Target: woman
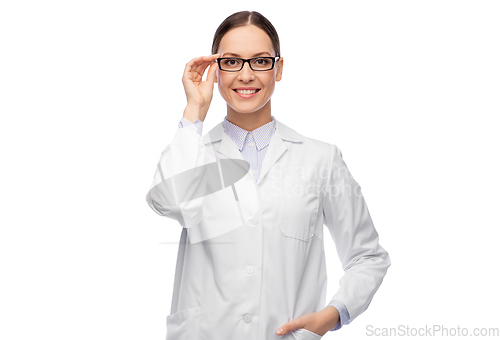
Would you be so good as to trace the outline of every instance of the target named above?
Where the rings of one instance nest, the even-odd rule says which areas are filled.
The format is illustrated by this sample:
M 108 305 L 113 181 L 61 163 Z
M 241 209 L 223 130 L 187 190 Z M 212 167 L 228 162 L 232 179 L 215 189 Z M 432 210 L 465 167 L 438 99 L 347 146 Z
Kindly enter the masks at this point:
M 380 285 L 390 264 L 389 254 L 378 244 L 378 237 L 359 187 L 343 161 L 341 151 L 335 145 L 305 137 L 277 120 L 271 113 L 271 98 L 277 81 L 281 80 L 283 68 L 278 35 L 272 24 L 258 12 L 242 11 L 227 17 L 215 33 L 211 55 L 194 58 L 186 65 L 182 80 L 187 98 L 187 105 L 173 141 L 162 153 L 151 188 L 146 198 L 149 205 L 157 214 L 177 220 L 183 226 L 179 248 L 171 312 L 167 319 L 167 339 L 320 339 L 327 331 L 339 329 L 353 320 L 367 308 Z M 344 270 L 339 289 L 326 306 L 326 267 L 323 238 L 323 225 L 327 226 L 334 241 Z M 227 116 L 202 138 L 202 129 L 211 101 L 215 82 L 227 105 Z M 206 81 L 201 80 L 208 66 Z

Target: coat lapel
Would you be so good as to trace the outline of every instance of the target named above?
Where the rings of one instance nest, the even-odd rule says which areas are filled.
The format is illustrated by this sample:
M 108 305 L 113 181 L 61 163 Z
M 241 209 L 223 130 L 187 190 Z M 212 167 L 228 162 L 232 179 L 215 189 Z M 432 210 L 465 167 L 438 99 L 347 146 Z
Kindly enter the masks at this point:
M 303 142 L 303 136 L 279 121 L 275 117 L 276 123 L 276 129 L 271 138 L 269 146 L 264 158 L 261 170 L 257 184 L 258 185 L 273 166 L 288 149 L 290 146 L 290 142 L 299 143 Z M 233 159 L 244 160 L 243 156 L 230 136 L 224 133 L 222 122 L 218 124 L 204 136 L 204 141 L 206 145 L 211 143 L 215 151 L 223 155 L 229 159 Z M 214 146 L 214 143 L 220 140 L 222 140 L 218 147 Z

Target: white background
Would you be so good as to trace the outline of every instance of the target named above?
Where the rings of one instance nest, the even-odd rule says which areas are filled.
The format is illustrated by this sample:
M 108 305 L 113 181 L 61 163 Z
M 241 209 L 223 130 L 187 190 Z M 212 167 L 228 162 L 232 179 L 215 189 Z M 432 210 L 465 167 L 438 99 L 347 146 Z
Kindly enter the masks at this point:
M 84 1 L 4 1 L 0 6 L 1 213 L 0 258 L 0 339 L 27 339 L 133 339 L 164 340 L 166 332 L 165 318 L 169 314 L 177 247 L 181 226 L 154 213 L 145 201 L 161 152 L 174 136 L 186 102 L 181 80 L 185 64 L 196 56 L 209 55 L 214 32 L 227 16 L 241 10 L 258 10 L 272 22 L 280 36 L 285 71 L 272 99 L 272 115 L 301 134 L 338 145 L 353 176 L 361 185 L 383 247 L 389 252 L 393 263 L 367 311 L 340 331 L 327 333 L 324 338 L 360 339 L 366 337 L 366 327 L 421 327 L 439 325 L 450 328 L 498 327 L 499 286 L 498 263 L 499 224 L 498 213 L 499 172 L 500 56 L 500 5 L 498 1 L 310 1 L 297 3 L 272 1 Z M 326 239 L 329 282 L 328 300 L 333 296 L 342 273 L 332 239 Z M 226 115 L 225 103 L 215 87 L 213 102 L 204 125 L 205 134 Z

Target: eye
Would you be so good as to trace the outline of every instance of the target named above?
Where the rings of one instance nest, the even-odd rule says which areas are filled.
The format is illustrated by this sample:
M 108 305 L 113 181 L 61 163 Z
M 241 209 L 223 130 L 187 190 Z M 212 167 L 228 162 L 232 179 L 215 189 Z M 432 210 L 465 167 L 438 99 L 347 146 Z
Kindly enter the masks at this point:
M 255 63 L 261 66 L 263 66 L 269 64 L 269 60 L 266 58 L 260 58 L 255 60 Z
M 238 64 L 239 62 L 239 60 L 238 59 L 228 58 L 223 60 L 223 64 L 229 66 L 234 66 Z

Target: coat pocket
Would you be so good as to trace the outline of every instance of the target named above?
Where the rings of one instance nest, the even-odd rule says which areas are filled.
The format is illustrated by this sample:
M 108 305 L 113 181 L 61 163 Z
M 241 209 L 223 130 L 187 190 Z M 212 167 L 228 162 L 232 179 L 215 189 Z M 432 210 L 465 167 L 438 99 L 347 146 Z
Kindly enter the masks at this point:
M 278 227 L 285 236 L 301 240 L 301 241 L 308 242 L 314 234 L 314 229 L 316 222 L 319 206 L 319 191 L 316 185 L 304 180 L 294 180 L 286 183 L 286 186 L 282 186 L 279 199 L 278 208 L 278 214 L 279 218 L 277 222 Z
M 201 315 L 201 307 L 194 307 L 179 311 L 173 314 L 167 315 L 167 336 L 166 340 L 199 340 L 199 331 Z
M 322 336 L 313 332 L 303 328 L 300 328 L 293 331 L 294 334 L 297 339 L 306 340 L 315 340 L 320 339 L 323 337 Z

